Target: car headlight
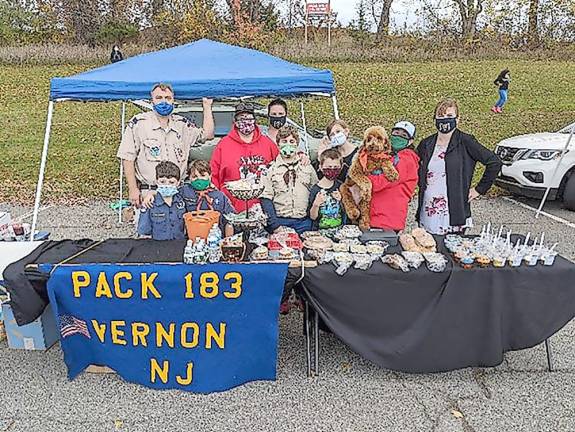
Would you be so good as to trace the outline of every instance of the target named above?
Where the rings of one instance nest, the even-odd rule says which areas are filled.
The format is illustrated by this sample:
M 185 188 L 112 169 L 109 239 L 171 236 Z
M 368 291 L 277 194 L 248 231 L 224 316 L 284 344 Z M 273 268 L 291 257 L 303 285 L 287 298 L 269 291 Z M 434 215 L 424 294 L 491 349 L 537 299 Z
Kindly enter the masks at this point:
M 529 150 L 521 155 L 520 159 L 524 160 L 529 159 L 536 159 L 544 161 L 549 161 L 557 159 L 562 156 L 563 150 Z

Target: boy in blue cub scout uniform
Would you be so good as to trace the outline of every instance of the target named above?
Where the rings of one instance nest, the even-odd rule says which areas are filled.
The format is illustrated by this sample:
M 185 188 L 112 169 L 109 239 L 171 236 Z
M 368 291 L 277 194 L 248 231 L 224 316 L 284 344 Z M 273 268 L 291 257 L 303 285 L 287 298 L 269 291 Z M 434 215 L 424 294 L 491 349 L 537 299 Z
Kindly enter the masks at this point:
M 156 174 L 157 192 L 153 199 L 153 203 L 149 209 L 143 208 L 140 215 L 138 226 L 138 234 L 141 236 L 150 236 L 156 240 L 173 240 L 186 238 L 184 226 L 183 216 L 186 211 L 186 207 L 182 196 L 179 192 L 178 187 L 180 180 L 180 168 L 173 162 L 166 161 L 159 163 L 156 167 Z
M 213 210 L 220 213 L 220 228 L 226 237 L 233 235 L 234 231 L 232 226 L 226 223 L 225 215 L 236 212 L 229 199 L 225 194 L 214 187 L 211 182 L 211 170 L 209 162 L 200 160 L 195 160 L 190 164 L 189 175 L 189 181 L 185 183 L 181 189 L 181 193 L 186 207 L 186 212 L 191 212 L 201 210 Z

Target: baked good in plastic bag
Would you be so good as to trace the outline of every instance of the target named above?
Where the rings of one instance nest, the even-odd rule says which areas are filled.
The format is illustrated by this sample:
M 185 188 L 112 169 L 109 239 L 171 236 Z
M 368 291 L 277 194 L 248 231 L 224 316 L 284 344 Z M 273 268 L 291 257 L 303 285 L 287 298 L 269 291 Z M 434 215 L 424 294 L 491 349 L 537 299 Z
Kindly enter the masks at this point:
M 426 261 L 427 267 L 430 271 L 439 273 L 445 271 L 448 262 L 447 258 L 443 255 L 439 253 L 424 253 L 423 255 Z
M 401 254 L 405 259 L 410 267 L 416 269 L 420 267 L 421 265 L 425 260 L 424 256 L 421 253 L 417 252 L 407 251 L 403 251 Z
M 373 258 L 368 254 L 354 254 L 353 257 L 355 262 L 354 267 L 355 268 L 361 270 L 368 270 L 371 266 L 373 262 Z
M 380 258 L 382 262 L 390 266 L 391 268 L 405 272 L 409 272 L 409 266 L 407 262 L 401 255 L 395 254 L 385 255 Z
M 351 266 L 354 260 L 352 255 L 348 253 L 335 253 L 334 256 L 333 261 L 336 267 L 335 273 L 341 276 L 344 275 Z
M 414 228 L 411 233 L 417 245 L 422 249 L 428 252 L 435 252 L 437 249 L 437 245 L 433 236 L 423 229 L 421 228 Z

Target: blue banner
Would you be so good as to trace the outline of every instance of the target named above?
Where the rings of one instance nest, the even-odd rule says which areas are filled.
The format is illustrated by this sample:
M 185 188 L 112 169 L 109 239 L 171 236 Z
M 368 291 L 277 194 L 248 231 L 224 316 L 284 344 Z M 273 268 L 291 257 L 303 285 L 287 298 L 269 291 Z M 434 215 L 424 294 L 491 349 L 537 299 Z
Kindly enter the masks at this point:
M 48 283 L 48 292 L 59 326 L 62 348 L 70 380 L 91 364 L 104 365 L 113 369 L 126 380 L 159 389 L 177 389 L 205 393 L 226 390 L 250 381 L 276 379 L 276 368 L 278 329 L 278 311 L 288 264 L 219 264 L 211 265 L 159 264 L 127 265 L 90 264 L 86 265 L 65 265 L 54 268 Z

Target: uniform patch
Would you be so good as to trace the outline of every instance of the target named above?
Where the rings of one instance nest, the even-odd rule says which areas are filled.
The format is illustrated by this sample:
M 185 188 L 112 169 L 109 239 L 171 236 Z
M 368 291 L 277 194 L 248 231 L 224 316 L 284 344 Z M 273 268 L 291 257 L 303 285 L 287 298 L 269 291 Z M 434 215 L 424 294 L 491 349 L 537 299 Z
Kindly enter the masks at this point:
M 151 156 L 156 157 L 160 156 L 160 147 L 156 146 L 154 146 L 150 148 L 150 152 Z

